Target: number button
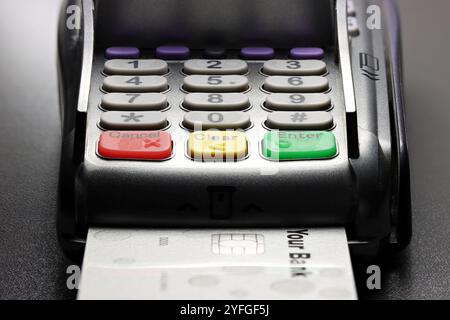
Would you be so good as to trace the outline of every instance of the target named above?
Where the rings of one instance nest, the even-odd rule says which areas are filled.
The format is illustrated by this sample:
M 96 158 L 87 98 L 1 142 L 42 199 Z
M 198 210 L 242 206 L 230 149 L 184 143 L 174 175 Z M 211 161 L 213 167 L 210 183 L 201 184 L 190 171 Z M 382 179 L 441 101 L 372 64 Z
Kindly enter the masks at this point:
M 161 92 L 165 91 L 169 88 L 168 83 L 166 78 L 161 76 L 109 76 L 104 79 L 103 84 L 103 88 L 105 91 L 112 92 Z
M 299 75 L 320 75 L 326 73 L 326 65 L 323 61 L 319 60 L 270 60 L 264 63 L 263 69 L 263 73 L 270 75 L 292 75 L 294 76 Z
M 231 111 L 242 110 L 247 109 L 250 105 L 249 98 L 245 94 L 241 93 L 191 93 L 186 95 L 183 103 L 183 107 L 189 110 L 204 111 Z
M 205 75 L 191 75 L 184 78 L 184 83 L 183 88 L 188 91 L 195 92 L 234 92 L 236 91 L 241 92 L 247 90 L 249 87 L 248 79 L 244 76 L 238 75 L 223 75 L 219 76 Z
M 128 112 L 110 111 L 102 114 L 100 121 L 100 125 L 103 129 L 112 130 L 157 130 L 162 129 L 166 127 L 168 122 L 166 116 L 161 112 L 156 111 L 134 112 Z
M 165 95 L 160 93 L 110 93 L 103 95 L 101 105 L 102 108 L 106 110 L 119 111 L 141 111 L 162 110 L 168 107 L 167 99 Z
M 329 129 L 333 127 L 333 118 L 330 113 L 322 111 L 315 112 L 274 112 L 269 114 L 267 118 L 266 124 L 269 128 L 273 129 L 288 130 L 325 130 Z
M 236 74 L 241 75 L 247 73 L 248 69 L 247 63 L 245 61 L 236 59 L 222 60 L 213 60 L 197 59 L 193 59 L 185 62 L 183 71 L 187 74 L 215 75 L 229 75 Z
M 298 93 L 319 92 L 326 91 L 329 87 L 329 83 L 327 78 L 318 76 L 309 76 L 305 77 L 295 76 L 287 77 L 289 76 L 270 76 L 265 80 L 263 88 L 269 92 L 294 93 Z
M 279 111 L 315 111 L 326 110 L 331 107 L 331 98 L 327 94 L 319 93 L 307 93 L 303 94 L 295 93 L 290 94 L 288 93 L 274 93 L 267 96 L 264 106 L 270 110 Z
M 251 123 L 250 118 L 248 114 L 243 112 L 211 112 L 193 111 L 186 114 L 183 121 L 183 126 L 191 130 L 199 131 L 213 129 L 223 130 L 228 129 L 244 129 L 249 127 Z
M 167 62 L 157 59 L 153 59 L 145 60 L 141 59 L 135 60 L 131 60 L 113 59 L 106 62 L 104 66 L 104 70 L 105 74 L 112 75 L 162 75 L 167 74 L 169 70 Z

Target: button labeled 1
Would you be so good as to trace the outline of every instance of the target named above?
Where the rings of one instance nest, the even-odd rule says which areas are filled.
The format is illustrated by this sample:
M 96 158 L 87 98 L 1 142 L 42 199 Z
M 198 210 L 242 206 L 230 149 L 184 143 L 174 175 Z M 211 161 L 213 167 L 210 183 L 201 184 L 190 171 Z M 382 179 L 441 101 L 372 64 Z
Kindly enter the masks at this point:
M 184 83 L 183 88 L 188 91 L 195 92 L 239 92 L 246 91 L 249 87 L 248 79 L 244 76 L 238 75 L 219 75 L 215 76 L 205 75 L 191 75 L 184 78 Z
M 104 72 L 109 75 L 164 75 L 169 71 L 167 62 L 157 59 L 146 59 L 130 60 L 115 59 L 106 61 L 104 68 Z
M 189 135 L 187 150 L 189 156 L 194 160 L 209 161 L 232 162 L 243 159 L 248 155 L 248 144 L 246 136 L 244 133 L 236 131 L 197 131 Z
M 101 157 L 109 159 L 149 160 L 164 160 L 170 158 L 172 154 L 172 143 L 171 136 L 169 133 L 161 131 L 107 131 L 101 134 L 98 145 L 98 153 Z

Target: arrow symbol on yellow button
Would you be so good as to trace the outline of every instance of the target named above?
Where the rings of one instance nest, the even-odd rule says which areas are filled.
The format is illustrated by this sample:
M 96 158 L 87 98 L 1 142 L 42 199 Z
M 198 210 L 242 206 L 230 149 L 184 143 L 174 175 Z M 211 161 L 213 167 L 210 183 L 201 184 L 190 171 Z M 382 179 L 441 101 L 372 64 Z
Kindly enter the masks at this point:
M 220 143 L 211 144 L 209 147 L 210 149 L 220 151 L 225 151 L 226 149 L 226 143 L 224 142 Z

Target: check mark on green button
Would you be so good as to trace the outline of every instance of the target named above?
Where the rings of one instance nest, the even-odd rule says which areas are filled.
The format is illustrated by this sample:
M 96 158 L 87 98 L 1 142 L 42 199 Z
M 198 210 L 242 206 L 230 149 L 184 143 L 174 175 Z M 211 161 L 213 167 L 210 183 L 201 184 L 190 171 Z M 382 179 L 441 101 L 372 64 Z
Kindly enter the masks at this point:
M 334 134 L 326 131 L 273 131 L 265 134 L 262 144 L 262 151 L 264 156 L 272 160 L 305 160 L 328 159 L 333 158 L 337 153 L 337 146 Z

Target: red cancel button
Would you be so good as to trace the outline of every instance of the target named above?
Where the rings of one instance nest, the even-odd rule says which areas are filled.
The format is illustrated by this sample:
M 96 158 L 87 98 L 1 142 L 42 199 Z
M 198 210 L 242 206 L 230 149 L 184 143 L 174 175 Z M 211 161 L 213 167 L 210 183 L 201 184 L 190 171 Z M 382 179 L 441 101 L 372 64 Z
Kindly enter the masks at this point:
M 125 159 L 148 160 L 162 160 L 170 158 L 172 154 L 172 141 L 171 136 L 169 133 L 162 131 L 107 131 L 101 134 L 98 145 L 98 152 L 101 157 L 112 159 Z

